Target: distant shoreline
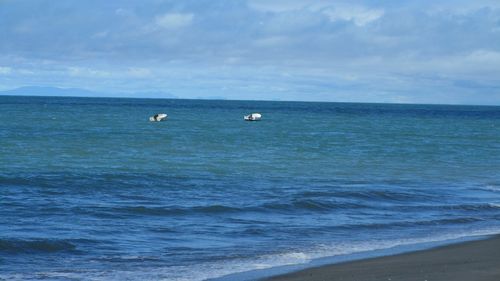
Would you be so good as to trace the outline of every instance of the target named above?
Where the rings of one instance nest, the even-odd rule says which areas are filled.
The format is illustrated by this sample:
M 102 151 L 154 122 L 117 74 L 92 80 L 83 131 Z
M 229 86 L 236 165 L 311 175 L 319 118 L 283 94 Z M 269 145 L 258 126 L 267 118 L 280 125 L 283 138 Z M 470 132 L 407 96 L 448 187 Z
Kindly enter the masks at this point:
M 400 280 L 409 281 L 417 280 L 440 281 L 495 281 L 500 280 L 500 234 L 481 240 L 464 242 L 423 250 L 389 256 L 385 256 L 337 264 L 327 265 L 303 270 L 273 277 L 263 280 L 270 281 L 325 281 L 329 280 L 358 281 Z
M 5 97 L 36 98 L 76 98 L 99 99 L 123 99 L 146 100 L 178 100 L 211 101 L 243 102 L 273 102 L 296 103 L 326 103 L 337 104 L 382 105 L 407 106 L 434 106 L 438 107 L 440 106 L 463 107 L 484 107 L 495 108 L 500 107 L 500 105 L 494 104 L 464 104 L 458 103 L 454 104 L 442 103 L 408 103 L 386 102 L 371 102 L 349 101 L 329 101 L 307 100 L 291 100 L 271 99 L 267 100 L 257 99 L 253 100 L 245 99 L 231 99 L 223 97 L 200 97 L 192 98 L 172 96 L 158 97 L 145 96 L 141 97 L 135 96 L 123 96 L 107 94 L 101 95 L 70 95 L 28 94 L 10 93 L 11 89 L 6 91 L 0 91 L 0 98 Z

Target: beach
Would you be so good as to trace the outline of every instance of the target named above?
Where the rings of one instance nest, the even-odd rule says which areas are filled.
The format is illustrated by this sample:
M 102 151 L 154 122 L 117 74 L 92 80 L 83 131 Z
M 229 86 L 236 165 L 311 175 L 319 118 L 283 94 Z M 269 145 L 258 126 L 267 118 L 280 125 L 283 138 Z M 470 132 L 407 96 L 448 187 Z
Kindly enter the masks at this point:
M 446 281 L 450 280 L 459 281 L 493 281 L 500 280 L 500 235 L 483 240 L 466 242 L 439 247 L 431 249 L 395 255 L 324 266 L 304 270 L 267 279 L 267 281 L 323 281 L 327 280 L 360 281 L 398 280 L 411 281 Z

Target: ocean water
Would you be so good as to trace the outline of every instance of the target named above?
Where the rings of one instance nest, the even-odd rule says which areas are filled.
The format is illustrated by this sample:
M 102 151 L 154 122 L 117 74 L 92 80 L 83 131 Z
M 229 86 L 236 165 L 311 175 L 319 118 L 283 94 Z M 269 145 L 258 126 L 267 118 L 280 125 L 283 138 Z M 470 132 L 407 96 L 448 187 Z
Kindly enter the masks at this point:
M 197 280 L 214 279 L 244 280 L 246 275 L 236 273 L 304 263 L 325 257 L 345 257 L 368 251 L 496 233 L 500 232 L 500 107 L 373 104 L 137 99 L 30 97 L 4 97 L 0 98 L 0 279 L 13 280 Z M 259 122 L 243 122 L 243 114 L 262 112 L 263 120 Z M 148 117 L 161 111 L 170 115 L 167 122 L 149 122 Z

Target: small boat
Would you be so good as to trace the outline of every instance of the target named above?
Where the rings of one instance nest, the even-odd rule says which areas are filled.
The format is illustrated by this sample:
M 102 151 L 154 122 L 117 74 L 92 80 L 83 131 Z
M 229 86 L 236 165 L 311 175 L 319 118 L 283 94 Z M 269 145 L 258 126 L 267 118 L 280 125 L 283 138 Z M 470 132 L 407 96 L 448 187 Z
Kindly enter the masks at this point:
M 149 121 L 154 122 L 158 122 L 163 121 L 167 119 L 168 115 L 163 113 L 159 113 L 161 114 L 156 114 L 153 116 L 149 117 Z
M 251 113 L 253 114 L 246 115 L 244 116 L 244 120 L 247 121 L 257 121 L 261 120 L 262 116 L 260 113 Z

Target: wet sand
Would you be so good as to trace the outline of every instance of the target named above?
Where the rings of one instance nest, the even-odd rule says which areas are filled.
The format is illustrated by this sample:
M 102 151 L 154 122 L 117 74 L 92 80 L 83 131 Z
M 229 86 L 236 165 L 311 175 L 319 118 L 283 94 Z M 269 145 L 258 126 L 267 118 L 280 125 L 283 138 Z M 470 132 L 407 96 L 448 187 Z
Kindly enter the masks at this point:
M 500 235 L 488 239 L 461 243 L 425 250 L 391 256 L 382 257 L 324 266 L 304 270 L 267 279 L 269 281 L 327 281 L 331 280 L 348 281 L 453 281 L 500 281 Z

